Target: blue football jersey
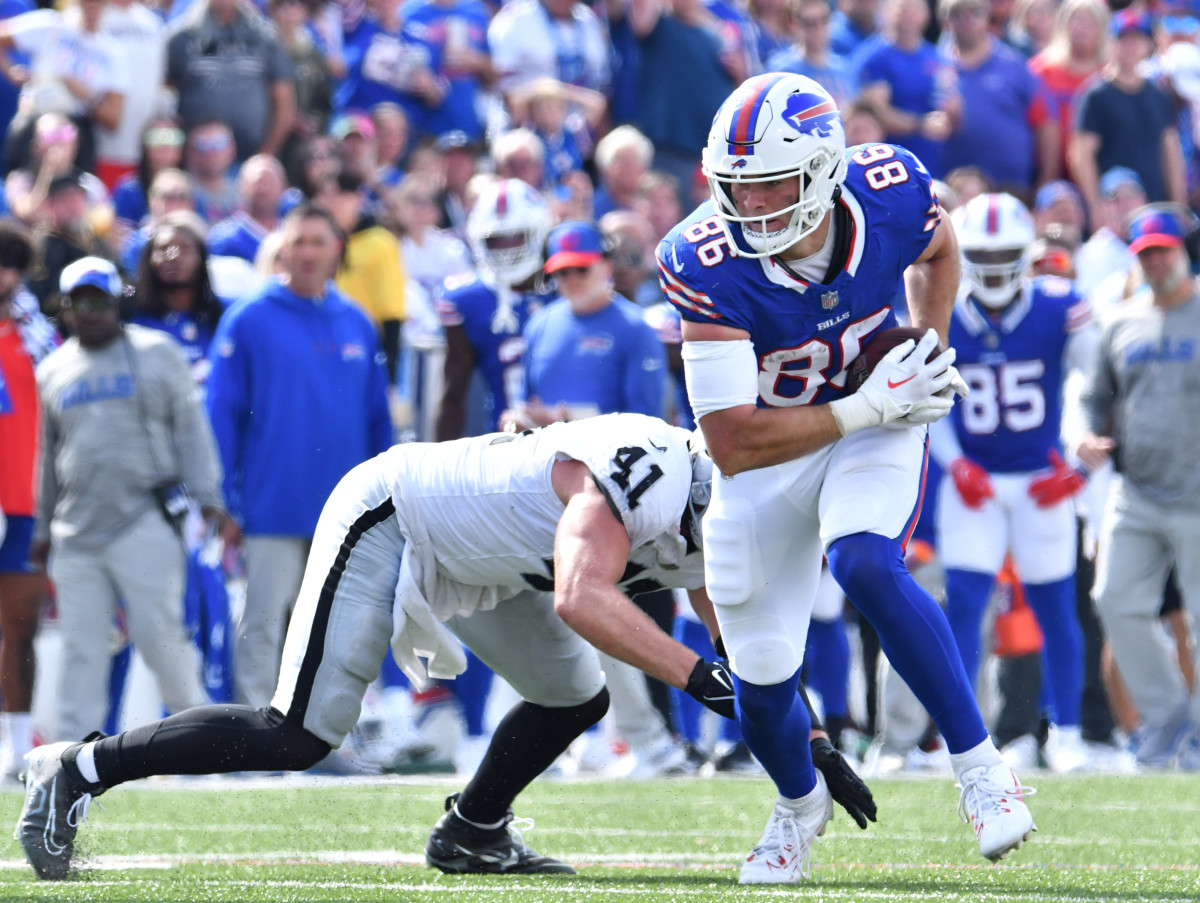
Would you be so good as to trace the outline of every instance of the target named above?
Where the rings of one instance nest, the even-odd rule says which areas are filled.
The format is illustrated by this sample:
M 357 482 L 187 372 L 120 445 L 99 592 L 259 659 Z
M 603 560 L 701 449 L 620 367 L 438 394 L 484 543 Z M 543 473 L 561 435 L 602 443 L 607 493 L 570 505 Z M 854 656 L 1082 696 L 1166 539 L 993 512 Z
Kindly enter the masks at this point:
M 1048 467 L 1048 452 L 1060 446 L 1065 351 L 1071 333 L 1091 323 L 1091 308 L 1069 281 L 1045 275 L 1026 282 L 1017 300 L 995 319 L 965 291 L 960 294 L 953 311 L 949 339 L 957 354 L 956 367 L 970 388 L 970 396 L 954 406 L 950 419 L 964 454 L 991 473 L 1028 473 Z
M 529 293 L 514 295 L 511 310 L 502 310 L 496 289 L 473 275 L 465 274 L 448 278 L 435 302 L 443 327 L 461 326 L 475 351 L 476 365 L 488 388 L 489 420 L 492 429 L 498 429 L 498 418 L 505 408 L 516 400 L 522 383 L 522 357 L 525 347 L 523 331 L 528 319 L 554 296 Z
M 849 366 L 876 331 L 897 325 L 892 305 L 901 290 L 903 273 L 927 248 L 941 215 L 928 172 L 917 158 L 902 148 L 876 143 L 846 149 L 847 174 L 834 213 L 836 225 L 834 259 L 840 268 L 826 275 L 827 283 L 806 282 L 776 258 L 752 258 L 731 253 L 730 238 L 742 249 L 750 250 L 736 224 L 727 232 L 710 199 L 664 237 L 656 252 L 661 287 L 684 319 L 699 323 L 714 323 L 748 331 L 759 362 L 759 407 L 778 407 L 828 403 L 844 395 Z

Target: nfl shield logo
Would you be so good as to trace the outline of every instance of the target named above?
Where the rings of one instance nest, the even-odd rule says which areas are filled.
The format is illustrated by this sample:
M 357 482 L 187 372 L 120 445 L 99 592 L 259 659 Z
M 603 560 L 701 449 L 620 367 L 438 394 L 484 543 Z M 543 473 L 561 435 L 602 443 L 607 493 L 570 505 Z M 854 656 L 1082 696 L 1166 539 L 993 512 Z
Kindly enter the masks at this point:
M 823 309 L 830 310 L 837 306 L 839 299 L 838 291 L 824 292 L 821 297 L 821 302 Z

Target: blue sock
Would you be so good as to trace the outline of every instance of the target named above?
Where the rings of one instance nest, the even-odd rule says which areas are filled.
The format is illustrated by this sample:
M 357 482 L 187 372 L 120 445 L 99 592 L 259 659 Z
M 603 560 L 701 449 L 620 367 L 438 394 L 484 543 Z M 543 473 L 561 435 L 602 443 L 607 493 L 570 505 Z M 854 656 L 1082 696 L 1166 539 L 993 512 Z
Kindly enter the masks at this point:
M 797 692 L 800 674 L 798 673 L 778 684 L 767 686 L 751 684 L 734 675 L 739 723 L 746 743 L 774 781 L 781 795 L 790 799 L 797 799 L 811 792 L 816 787 L 816 776 L 809 749 L 810 717 Z
M 460 702 L 463 714 L 467 736 L 476 737 L 484 735 L 484 720 L 486 705 L 494 674 L 490 668 L 468 649 L 464 648 L 467 658 L 467 670 L 454 679 L 451 685 Z
M 846 715 L 850 664 L 849 644 L 843 620 L 839 619 L 832 621 L 811 620 L 806 641 L 805 661 L 808 686 L 821 697 L 825 717 Z
M 683 739 L 694 743 L 700 740 L 700 721 L 704 707 L 681 689 L 670 688 L 672 731 Z M 673 626 L 674 639 L 706 659 L 715 658 L 715 652 L 706 627 L 700 623 L 686 618 L 676 617 Z
M 983 620 L 995 581 L 995 576 L 981 572 L 946 568 L 946 592 L 947 596 L 946 617 L 953 632 L 964 667 L 973 688 L 977 686 L 979 667 L 982 655 L 981 644 L 981 632 Z
M 1066 726 L 1080 725 L 1083 672 L 1083 637 L 1076 613 L 1075 579 L 1073 575 L 1052 583 L 1024 585 L 1027 598 L 1044 636 L 1043 667 L 1053 694 L 1053 707 L 1057 723 Z
M 881 646 L 889 661 L 937 724 L 952 754 L 966 752 L 983 742 L 988 736 L 952 633 L 944 615 L 935 600 L 917 584 L 905 567 L 900 542 L 877 534 L 859 533 L 840 538 L 831 544 L 826 554 L 831 572 L 860 613 L 872 624 L 880 638 Z

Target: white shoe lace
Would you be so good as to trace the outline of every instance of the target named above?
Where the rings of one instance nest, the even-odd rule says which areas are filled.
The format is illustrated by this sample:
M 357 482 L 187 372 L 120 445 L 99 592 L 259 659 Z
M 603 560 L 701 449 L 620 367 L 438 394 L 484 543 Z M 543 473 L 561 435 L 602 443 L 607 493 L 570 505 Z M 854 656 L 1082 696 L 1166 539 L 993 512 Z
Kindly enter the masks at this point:
M 1023 798 L 1037 794 L 1036 789 L 1019 783 L 1012 787 L 1005 786 L 988 777 L 988 769 L 984 769 L 978 777 L 962 782 L 958 786 L 961 791 L 958 812 L 959 818 L 968 823 L 977 823 L 980 814 L 985 806 L 995 811 L 999 811 L 999 801 L 1011 797 Z
M 50 788 L 48 802 L 48 811 L 47 820 L 43 835 L 45 849 L 51 856 L 59 856 L 66 852 L 67 847 L 54 839 L 57 818 L 56 801 L 58 779 L 56 777 Z M 67 810 L 66 817 L 68 828 L 77 829 L 87 817 L 93 797 L 88 793 L 84 793 Z
M 752 852 L 751 857 L 766 857 L 768 862 L 773 862 L 777 857 L 788 858 L 785 852 L 786 842 L 789 838 L 801 862 L 801 872 L 806 879 L 810 877 L 811 864 L 810 859 L 812 839 L 805 843 L 799 822 L 793 814 L 789 813 L 785 815 L 775 815 Z
M 534 819 L 527 817 L 515 817 L 505 824 L 517 847 L 522 850 L 528 850 L 523 837 L 523 832 L 534 829 L 535 824 Z

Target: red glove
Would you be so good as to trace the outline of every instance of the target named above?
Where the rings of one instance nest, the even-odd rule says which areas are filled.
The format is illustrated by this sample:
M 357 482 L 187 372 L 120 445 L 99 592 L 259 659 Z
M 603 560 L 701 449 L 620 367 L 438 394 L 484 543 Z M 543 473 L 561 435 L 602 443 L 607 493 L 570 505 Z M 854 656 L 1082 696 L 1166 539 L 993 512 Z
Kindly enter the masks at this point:
M 994 490 L 988 473 L 976 463 L 965 457 L 956 458 L 950 465 L 949 471 L 959 494 L 969 509 L 979 510 L 985 501 L 994 496 Z
M 1086 485 L 1086 476 L 1076 469 L 1068 467 L 1057 450 L 1051 449 L 1048 456 L 1051 466 L 1051 471 L 1034 478 L 1029 485 L 1028 492 L 1039 508 L 1051 507 L 1077 494 Z

